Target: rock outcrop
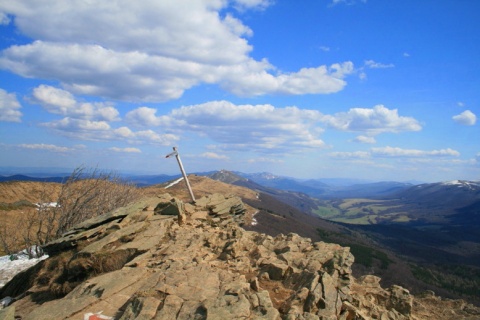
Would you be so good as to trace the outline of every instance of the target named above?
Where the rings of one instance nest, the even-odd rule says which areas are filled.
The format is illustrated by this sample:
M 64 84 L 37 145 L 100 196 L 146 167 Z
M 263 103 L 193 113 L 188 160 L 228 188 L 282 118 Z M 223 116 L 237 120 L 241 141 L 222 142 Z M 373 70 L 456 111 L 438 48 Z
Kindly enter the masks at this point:
M 415 299 L 404 289 L 395 285 L 388 289 L 380 288 L 378 277 L 368 276 L 355 280 L 350 272 L 354 259 L 348 249 L 335 244 L 317 242 L 292 234 L 273 237 L 241 229 L 247 209 L 238 197 L 216 194 L 204 197 L 191 205 L 165 194 L 150 198 L 84 222 L 44 248 L 51 257 L 36 266 L 18 275 L 0 290 L 0 297 L 9 296 L 14 297 L 15 302 L 0 312 L 0 319 L 111 319 L 276 319 L 307 320 L 399 319 L 421 319 L 414 315 Z M 464 318 L 478 316 L 476 307 L 463 305 Z

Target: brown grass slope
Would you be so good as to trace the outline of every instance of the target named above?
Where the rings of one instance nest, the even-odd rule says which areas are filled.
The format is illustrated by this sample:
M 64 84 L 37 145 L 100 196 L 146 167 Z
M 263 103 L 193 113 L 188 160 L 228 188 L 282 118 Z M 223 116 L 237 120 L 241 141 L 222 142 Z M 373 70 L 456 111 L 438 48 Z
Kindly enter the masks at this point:
M 55 201 L 58 197 L 61 187 L 60 183 L 37 182 L 19 181 L 13 181 L 9 182 L 0 182 L 0 203 L 13 203 L 24 200 L 33 203 L 41 201 L 45 198 L 51 202 Z

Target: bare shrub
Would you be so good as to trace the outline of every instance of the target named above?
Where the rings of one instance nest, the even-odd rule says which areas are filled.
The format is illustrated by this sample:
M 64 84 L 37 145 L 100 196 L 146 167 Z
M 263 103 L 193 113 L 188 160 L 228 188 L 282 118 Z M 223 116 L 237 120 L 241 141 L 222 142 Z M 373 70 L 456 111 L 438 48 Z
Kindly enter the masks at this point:
M 56 228 L 55 236 L 58 237 L 75 225 L 85 220 L 108 212 L 116 208 L 124 206 L 138 198 L 139 194 L 138 190 L 133 184 L 125 182 L 117 175 L 111 172 L 102 172 L 95 169 L 88 171 L 84 167 L 80 167 L 73 172 L 62 188 L 57 202 L 57 206 L 53 208 L 55 219 L 58 224 Z
M 11 232 L 13 231 L 11 227 L 7 226 L 7 224 L 3 222 L 0 226 L 0 245 L 2 249 L 3 253 L 7 254 L 8 255 L 14 254 L 14 253 L 19 251 L 19 243 L 21 243 L 21 241 L 18 233 L 16 232 Z
M 123 180 L 116 174 L 112 172 L 104 172 L 97 169 L 87 169 L 83 167 L 77 167 L 62 186 L 59 196 L 55 202 L 45 190 L 41 196 L 41 200 L 37 208 L 26 208 L 15 220 L 14 225 L 8 228 L 4 225 L 0 229 L 0 245 L 8 255 L 19 251 L 19 243 L 31 257 L 41 255 L 40 246 L 45 244 L 59 237 L 75 225 L 88 219 L 108 212 L 128 204 L 138 198 L 140 194 L 136 186 Z

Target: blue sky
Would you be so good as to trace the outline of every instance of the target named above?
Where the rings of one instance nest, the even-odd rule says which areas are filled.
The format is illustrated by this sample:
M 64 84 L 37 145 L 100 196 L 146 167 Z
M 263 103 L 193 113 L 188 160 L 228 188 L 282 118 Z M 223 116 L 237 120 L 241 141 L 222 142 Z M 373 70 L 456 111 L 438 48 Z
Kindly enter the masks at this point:
M 414 180 L 430 182 L 458 179 L 480 180 L 480 19 L 480 2 L 468 0 L 421 1 L 327 0 L 278 1 L 262 0 L 210 0 L 140 1 L 114 0 L 101 2 L 37 0 L 0 0 L 0 167 L 49 167 L 74 168 L 82 165 L 124 172 L 171 174 L 179 172 L 176 161 L 164 157 L 177 145 L 188 172 L 226 169 L 247 172 L 267 172 L 301 178 L 330 178 L 335 177 L 401 181 Z

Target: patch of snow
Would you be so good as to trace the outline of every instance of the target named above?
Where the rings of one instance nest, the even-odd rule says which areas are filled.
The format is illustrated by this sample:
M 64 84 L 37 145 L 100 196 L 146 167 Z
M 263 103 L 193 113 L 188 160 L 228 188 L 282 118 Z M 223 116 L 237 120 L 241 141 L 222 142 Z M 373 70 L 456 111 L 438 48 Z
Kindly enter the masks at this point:
M 459 180 L 451 180 L 453 181 L 448 181 L 441 183 L 444 185 L 462 185 L 463 183 Z
M 256 211 L 256 212 L 252 214 L 252 218 L 251 225 L 254 226 L 258 224 L 258 221 L 253 217 L 260 211 Z
M 8 306 L 12 303 L 13 299 L 12 297 L 8 296 L 0 300 L 0 309 L 2 309 Z
M 177 184 L 184 179 L 183 178 L 182 176 L 181 178 L 180 178 L 177 180 L 171 183 L 164 188 L 167 189 Z
M 48 258 L 48 255 L 44 255 L 38 258 L 29 259 L 28 255 L 25 250 L 13 255 L 1 256 L 0 259 L 0 288 L 2 287 L 9 281 L 17 274 L 35 265 L 42 260 Z
M 440 183 L 443 185 L 449 185 L 456 186 L 462 188 L 467 188 L 472 190 L 480 187 L 480 181 L 475 181 L 457 180 L 451 180 L 453 181 L 448 181 Z
M 35 206 L 37 207 L 37 211 L 38 210 L 45 208 L 54 207 L 58 207 L 58 203 L 56 202 L 48 202 L 46 203 L 35 203 Z

